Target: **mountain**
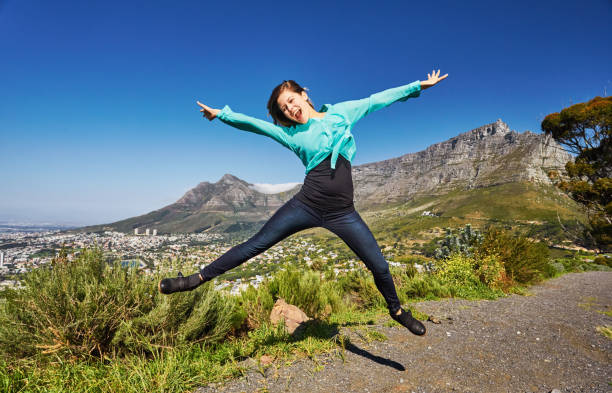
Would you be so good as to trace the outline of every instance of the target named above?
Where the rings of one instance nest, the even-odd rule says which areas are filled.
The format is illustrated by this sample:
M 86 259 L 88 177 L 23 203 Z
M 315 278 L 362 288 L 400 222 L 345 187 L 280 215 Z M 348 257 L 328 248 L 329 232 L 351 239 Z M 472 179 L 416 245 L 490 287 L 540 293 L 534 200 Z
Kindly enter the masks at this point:
M 217 183 L 203 182 L 187 192 L 175 203 L 143 215 L 122 220 L 114 223 L 84 227 L 77 230 L 83 232 L 94 232 L 104 230 L 112 230 L 132 233 L 136 227 L 140 229 L 142 234 L 146 228 L 157 229 L 158 233 L 187 232 L 202 232 L 214 228 L 215 231 L 234 232 L 251 229 L 262 224 L 277 209 L 299 191 L 300 185 L 289 191 L 272 194 L 265 194 L 255 190 L 254 185 L 236 177 L 230 174 L 225 174 Z
M 432 145 L 420 152 L 407 154 L 400 157 L 353 167 L 356 206 L 359 212 L 410 203 L 421 198 L 428 198 L 428 206 L 436 206 L 435 199 L 454 195 L 453 200 L 462 200 L 461 195 L 477 195 L 480 190 L 505 190 L 514 194 L 521 193 L 555 192 L 547 176 L 547 172 L 553 169 L 563 172 L 565 163 L 573 157 L 548 136 L 527 131 L 520 133 L 512 130 L 500 118 L 497 121 L 458 135 L 446 141 Z M 232 232 L 259 228 L 279 207 L 299 191 L 301 184 L 288 191 L 274 194 L 265 194 L 256 190 L 254 185 L 230 174 L 226 174 L 216 183 L 203 182 L 187 192 L 177 202 L 144 215 L 108 224 L 80 228 L 79 231 L 117 230 L 124 232 L 133 232 L 134 228 L 158 229 L 158 233 L 215 231 Z M 560 199 L 545 209 L 554 209 L 557 203 L 571 203 Z M 555 197 L 562 198 L 558 192 Z
M 497 121 L 458 135 L 446 141 L 432 145 L 422 151 L 383 161 L 353 167 L 356 205 L 363 207 L 392 202 L 404 201 L 424 192 L 438 194 L 442 194 L 458 188 L 466 189 L 481 188 L 507 183 L 525 181 L 542 184 L 551 184 L 546 173 L 551 169 L 564 170 L 565 163 L 573 157 L 566 152 L 550 137 L 526 131 L 522 134 L 512 130 L 499 118 Z

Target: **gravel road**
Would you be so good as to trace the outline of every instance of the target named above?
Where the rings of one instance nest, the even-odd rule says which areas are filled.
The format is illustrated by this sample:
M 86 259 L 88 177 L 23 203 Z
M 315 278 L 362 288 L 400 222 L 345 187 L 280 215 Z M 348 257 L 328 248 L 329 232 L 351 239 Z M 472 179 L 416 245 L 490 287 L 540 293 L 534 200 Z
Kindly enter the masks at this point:
M 210 385 L 198 389 L 196 393 L 229 392 L 465 392 L 549 392 L 556 388 L 561 392 L 612 392 L 612 341 L 596 330 L 596 326 L 612 325 L 612 318 L 600 312 L 612 310 L 612 272 L 586 272 L 568 274 L 530 288 L 530 296 L 515 295 L 492 301 L 442 300 L 415 303 L 417 309 L 439 319 L 441 324 L 425 323 L 428 331 L 425 336 L 418 337 L 398 325 L 391 327 L 383 326 L 391 317 L 386 317 L 374 325 L 360 328 L 375 329 L 388 337 L 386 341 L 365 341 L 357 328 L 343 327 L 341 332 L 352 339 L 345 352 L 344 361 L 337 355 L 321 355 L 316 362 L 309 359 L 297 361 L 288 366 L 272 363 L 262 376 L 252 359 L 245 361 L 251 368 L 245 376 L 222 384 Z

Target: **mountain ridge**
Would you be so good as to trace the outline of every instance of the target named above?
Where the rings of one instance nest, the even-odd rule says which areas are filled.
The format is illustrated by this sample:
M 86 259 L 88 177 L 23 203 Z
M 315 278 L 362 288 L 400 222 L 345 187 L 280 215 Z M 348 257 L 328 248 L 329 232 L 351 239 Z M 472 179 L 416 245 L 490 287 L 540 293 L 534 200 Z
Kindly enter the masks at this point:
M 444 141 L 433 144 L 421 151 L 352 167 L 356 208 L 360 210 L 382 205 L 409 200 L 421 194 L 444 194 L 457 189 L 467 190 L 523 181 L 551 185 L 546 172 L 552 169 L 563 172 L 565 163 L 573 157 L 548 136 L 527 131 L 520 133 L 510 129 L 500 118 L 496 121 L 459 134 Z M 301 184 L 281 193 L 265 194 L 254 189 L 252 184 L 227 172 L 215 183 L 204 181 L 189 190 L 174 203 L 143 215 L 108 224 L 83 227 L 79 231 L 117 230 L 129 233 L 136 228 L 156 227 L 159 233 L 170 232 L 200 232 L 214 229 L 224 231 L 254 228 L 262 224 L 281 206 L 301 189 Z
M 364 164 L 353 167 L 353 177 L 355 184 L 355 198 L 362 207 L 373 204 L 395 202 L 399 199 L 409 198 L 421 192 L 446 192 L 458 186 L 463 186 L 468 189 L 526 180 L 531 182 L 551 184 L 546 172 L 552 169 L 564 171 L 564 164 L 573 157 L 564 151 L 557 143 L 548 136 L 527 131 L 520 133 L 512 130 L 499 118 L 497 121 L 460 134 L 447 140 L 432 145 L 421 151 L 386 160 Z M 495 172 L 501 169 L 502 173 Z

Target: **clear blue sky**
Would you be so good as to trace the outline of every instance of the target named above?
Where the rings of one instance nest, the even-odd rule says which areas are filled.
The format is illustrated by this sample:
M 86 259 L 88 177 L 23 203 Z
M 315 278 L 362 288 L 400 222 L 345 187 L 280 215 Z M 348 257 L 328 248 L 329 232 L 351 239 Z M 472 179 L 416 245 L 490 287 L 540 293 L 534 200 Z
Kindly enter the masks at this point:
M 182 194 L 202 181 L 217 182 L 226 172 L 252 183 L 302 182 L 305 169 L 297 156 L 269 138 L 234 129 L 218 121 L 203 120 L 194 101 L 198 100 L 218 109 L 227 103 L 235 111 L 266 119 L 266 103 L 272 88 L 284 79 L 293 79 L 308 87 L 315 106 L 364 97 L 381 90 L 425 79 L 433 67 L 450 76 L 417 98 L 393 105 L 364 118 L 353 130 L 358 148 L 353 165 L 387 159 L 416 151 L 500 118 L 516 131 L 538 131 L 544 115 L 612 90 L 612 4 L 609 0 L 557 1 L 456 2 L 361 1 L 203 2 L 0 0 L 0 220 L 86 224 L 104 223 L 143 214 L 176 201 Z

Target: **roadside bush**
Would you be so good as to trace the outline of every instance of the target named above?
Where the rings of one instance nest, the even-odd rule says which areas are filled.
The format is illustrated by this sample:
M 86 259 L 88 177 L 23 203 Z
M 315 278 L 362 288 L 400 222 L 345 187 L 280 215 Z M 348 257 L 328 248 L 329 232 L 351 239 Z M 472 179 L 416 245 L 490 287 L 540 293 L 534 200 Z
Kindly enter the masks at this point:
M 479 281 L 476 275 L 477 266 L 474 258 L 458 252 L 453 252 L 447 257 L 441 260 L 436 263 L 436 276 L 438 276 L 443 283 L 454 285 L 465 285 L 470 286 L 475 284 Z
M 440 279 L 441 283 L 447 287 L 452 296 L 456 296 L 470 298 L 493 298 L 501 294 L 498 290 L 507 289 L 512 286 L 512 281 L 505 276 L 505 272 L 502 265 L 497 256 L 493 255 L 485 256 L 478 259 L 473 256 L 469 256 L 456 252 L 451 254 L 446 258 L 437 262 L 435 276 Z
M 364 270 L 353 270 L 344 275 L 339 276 L 337 280 L 338 285 L 343 295 L 343 299 L 346 303 L 353 304 L 359 309 L 365 310 L 366 309 L 386 305 L 384 299 L 376 287 L 371 272 Z
M 269 316 L 274 304 L 274 300 L 268 289 L 267 282 L 259 284 L 258 288 L 255 288 L 251 285 L 248 286 L 246 290 L 241 292 L 239 302 L 244 315 L 246 326 L 250 330 L 258 328 L 263 324 L 269 321 Z
M 417 268 L 411 263 L 412 264 L 407 264 L 405 270 L 405 275 L 409 278 L 411 278 L 415 276 L 418 272 Z
M 452 297 L 456 293 L 453 288 L 444 284 L 440 278 L 432 274 L 419 274 L 408 281 L 403 289 L 404 293 L 410 298 L 423 298 L 428 299 Z
M 498 289 L 508 289 L 512 284 L 511 280 L 508 279 L 503 264 L 498 256 L 494 254 L 483 256 L 478 260 L 476 274 L 482 282 L 491 288 Z
M 103 357 L 126 352 L 137 352 L 189 342 L 211 342 L 221 339 L 236 322 L 237 315 L 231 299 L 227 299 L 209 287 L 202 290 L 168 296 L 158 294 L 156 278 L 144 277 L 135 269 L 125 268 L 118 263 L 108 264 L 98 247 L 84 250 L 71 262 L 64 255 L 54 259 L 50 266 L 36 269 L 20 277 L 23 289 L 5 289 L 1 295 L 4 301 L 0 305 L 0 351 L 3 355 L 20 358 L 41 354 L 51 354 L 76 358 Z
M 575 272 L 582 271 L 584 270 L 579 267 L 583 264 L 583 261 L 577 257 L 574 257 L 570 258 L 561 258 L 555 259 L 555 262 L 560 264 L 563 266 L 563 270 L 567 272 Z
M 554 274 L 550 275 L 550 277 L 555 276 L 553 275 L 557 274 L 561 273 L 565 271 L 565 268 L 563 264 L 559 262 L 552 262 L 548 264 L 554 269 Z
M 287 303 L 295 305 L 301 309 L 310 317 L 323 318 L 331 313 L 339 310 L 343 307 L 340 288 L 334 281 L 329 278 L 330 272 L 325 272 L 326 279 L 321 279 L 319 274 L 310 270 L 300 270 L 293 267 L 288 267 L 289 270 L 280 271 L 269 280 L 266 280 L 256 288 L 250 285 L 246 290 L 241 292 L 238 301 L 244 317 L 245 327 L 249 330 L 257 329 L 269 321 L 270 313 L 277 298 L 283 298 Z
M 501 261 L 494 255 L 486 256 L 480 259 L 460 252 L 454 252 L 445 258 L 435 262 L 435 273 L 418 274 L 406 279 L 400 281 L 401 285 L 398 286 L 398 295 L 405 295 L 407 299 L 416 298 L 435 299 L 449 297 L 480 298 L 492 299 L 503 295 L 502 291 L 512 286 L 512 281 L 507 278 Z
M 484 234 L 482 243 L 477 247 L 476 254 L 481 258 L 488 255 L 498 255 L 499 259 L 503 264 L 506 273 L 510 279 L 519 283 L 533 283 L 541 280 L 547 270 L 549 254 L 548 248 L 545 244 L 532 241 L 521 235 L 514 235 L 503 229 L 493 227 L 489 227 Z
M 563 265 L 559 264 L 555 264 L 554 262 L 549 262 L 546 266 L 543 273 L 543 277 L 547 278 L 551 278 L 554 277 L 559 274 L 564 270 Z
M 581 268 L 585 271 L 612 271 L 612 268 L 608 267 L 608 266 L 591 263 L 584 263 Z
M 117 349 L 133 353 L 144 352 L 150 353 L 160 348 L 165 348 L 200 342 L 211 343 L 219 342 L 228 335 L 231 330 L 239 327 L 246 316 L 240 310 L 235 299 L 215 290 L 211 281 L 192 291 L 168 295 L 155 294 L 155 306 L 149 311 L 134 319 L 123 321 L 114 338 L 113 343 Z
M 74 261 L 69 261 L 64 256 L 54 259 L 50 266 L 36 269 L 20 277 L 22 289 L 7 289 L 1 294 L 5 301 L 0 312 L 0 351 L 16 357 L 30 356 L 39 352 L 46 353 L 59 353 L 71 356 L 101 356 L 112 350 L 111 342 L 115 333 L 123 321 L 142 315 L 153 307 L 153 295 L 156 289 L 154 285 L 140 278 L 135 269 L 121 268 L 119 264 L 108 266 L 105 261 L 101 249 L 84 250 Z
M 296 306 L 306 313 L 309 317 L 319 318 L 330 312 L 330 310 L 338 310 L 341 306 L 341 297 L 337 286 L 332 282 L 324 282 L 321 280 L 320 273 L 309 270 L 300 270 L 288 265 L 286 270 L 281 271 L 275 274 L 271 280 L 267 283 L 268 290 L 274 301 L 281 297 L 288 303 Z
M 595 257 L 593 263 L 605 266 L 612 268 L 612 258 L 601 255 Z

